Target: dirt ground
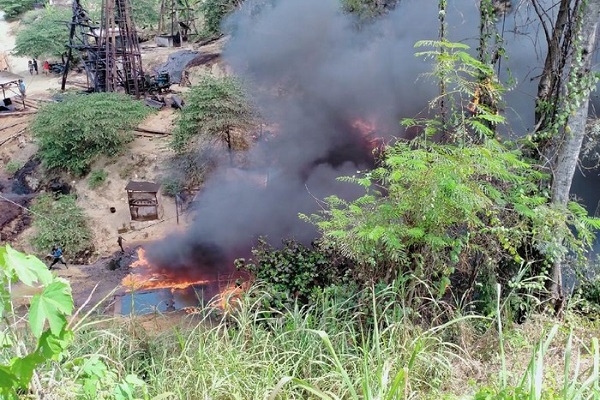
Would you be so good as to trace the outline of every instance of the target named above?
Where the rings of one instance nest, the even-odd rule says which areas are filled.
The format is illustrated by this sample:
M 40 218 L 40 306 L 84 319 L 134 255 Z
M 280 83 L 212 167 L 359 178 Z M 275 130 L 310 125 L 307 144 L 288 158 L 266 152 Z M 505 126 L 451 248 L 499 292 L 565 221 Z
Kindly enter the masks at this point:
M 160 197 L 162 215 L 158 221 L 140 222 L 131 221 L 125 188 L 129 181 L 158 181 L 166 171 L 165 166 L 171 152 L 168 146 L 169 136 L 139 133 L 124 154 L 118 157 L 99 159 L 91 169 L 104 169 L 108 174 L 108 179 L 102 186 L 94 190 L 90 189 L 87 179 L 75 179 L 64 175 L 77 197 L 78 205 L 84 209 L 94 233 L 96 251 L 90 265 L 69 265 L 68 269 L 60 268 L 56 274 L 70 280 L 76 305 L 82 305 L 93 291 L 89 304 L 93 304 L 107 296 L 109 301 L 103 308 L 110 309 L 111 292 L 120 285 L 122 278 L 128 274 L 127 265 L 136 259 L 135 247 L 151 241 L 161 239 L 176 231 L 184 229 L 189 220 L 185 214 L 177 222 L 174 199 L 164 196 Z M 30 105 L 22 115 L 0 116 L 0 195 L 8 196 L 12 184 L 11 175 L 6 171 L 9 164 L 24 164 L 36 153 L 36 145 L 27 125 L 33 120 L 37 104 L 51 99 L 52 93 L 60 89 L 60 77 L 55 75 L 48 76 L 42 75 L 40 59 L 39 74 L 30 75 L 27 66 L 27 59 L 12 56 L 10 52 L 14 45 L 13 33 L 18 22 L 8 23 L 0 19 L 0 53 L 6 53 L 11 72 L 24 76 L 27 92 L 27 101 Z M 28 253 L 35 253 L 30 243 L 34 228 L 27 226 L 27 199 L 14 197 L 19 201 L 0 199 L 0 214 L 13 221 L 0 228 L 0 244 L 8 243 L 15 248 Z M 166 61 L 171 53 L 187 49 L 209 53 L 219 53 L 223 45 L 223 39 L 200 48 L 192 43 L 179 48 L 159 48 L 152 42 L 141 43 L 143 64 L 146 71 L 151 71 Z M 149 116 L 139 127 L 168 133 L 172 131 L 178 111 L 170 108 L 166 108 Z M 224 75 L 226 70 L 217 59 L 207 64 L 190 68 L 190 81 L 194 84 L 204 74 Z M 106 268 L 109 261 L 121 257 L 116 238 L 120 235 L 124 237 L 126 253 L 121 260 L 122 267 L 112 270 Z M 67 87 L 81 88 L 86 79 L 84 74 L 71 73 L 67 81 Z M 173 94 L 184 93 L 188 88 L 172 85 Z M 24 304 L 31 294 L 24 290 L 22 294 Z M 18 96 L 16 92 L 6 96 Z M 69 263 L 68 250 L 65 256 Z M 11 216 L 16 213 L 20 218 Z

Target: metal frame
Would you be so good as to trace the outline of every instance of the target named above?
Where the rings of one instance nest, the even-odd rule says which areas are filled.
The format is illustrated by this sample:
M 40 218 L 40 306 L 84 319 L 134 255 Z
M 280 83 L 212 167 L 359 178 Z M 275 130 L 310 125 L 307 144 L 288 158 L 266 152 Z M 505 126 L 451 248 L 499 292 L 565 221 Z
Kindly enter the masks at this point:
M 64 90 L 69 69 L 69 64 L 73 50 L 78 51 L 81 56 L 88 79 L 88 87 L 95 92 L 115 92 L 122 88 L 126 93 L 140 97 L 144 92 L 144 77 L 137 33 L 131 15 L 131 8 L 129 0 L 103 0 L 100 24 L 96 25 L 90 19 L 87 12 L 82 6 L 79 0 L 74 0 L 72 5 L 73 15 L 70 25 L 70 33 L 68 57 L 63 73 L 62 90 Z

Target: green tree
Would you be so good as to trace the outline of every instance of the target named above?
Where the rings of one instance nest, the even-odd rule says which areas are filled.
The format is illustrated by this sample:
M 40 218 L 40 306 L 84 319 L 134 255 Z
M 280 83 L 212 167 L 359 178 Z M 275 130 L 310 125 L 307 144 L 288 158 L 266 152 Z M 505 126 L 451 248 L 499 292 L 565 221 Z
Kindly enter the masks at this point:
M 239 82 L 233 77 L 218 78 L 211 76 L 205 76 L 200 83 L 192 88 L 186 99 L 186 107 L 183 109 L 174 132 L 171 144 L 172 148 L 179 153 L 187 151 L 195 137 L 202 136 L 210 140 L 225 143 L 230 153 L 234 150 L 245 148 L 248 144 L 243 137 L 238 140 L 234 140 L 234 131 L 244 130 L 252 126 L 255 120 L 255 115 L 244 91 Z
M 37 0 L 0 0 L 0 10 L 4 11 L 5 17 L 9 20 L 13 19 L 17 17 L 24 12 L 32 9 L 35 4 L 36 4 Z
M 68 23 L 71 18 L 71 13 L 69 8 L 49 6 L 44 9 L 31 11 L 24 16 L 15 40 L 14 55 L 33 58 L 52 57 L 61 57 L 66 51 L 66 46 L 69 41 L 69 32 Z
M 128 142 L 134 138 L 129 131 L 142 121 L 152 111 L 142 103 L 124 94 L 110 93 L 96 93 L 87 95 L 67 95 L 59 102 L 46 105 L 39 110 L 32 125 L 32 130 L 39 146 L 39 154 L 44 165 L 50 169 L 64 169 L 75 175 L 82 175 L 87 173 L 92 162 L 100 155 L 113 156 L 123 150 Z
M 131 2 L 132 12 L 132 16 L 135 26 L 142 29 L 147 28 L 152 29 L 157 26 L 159 21 L 160 15 L 159 16 L 160 1 L 154 0 L 138 0 Z
M 215 36 L 221 34 L 221 24 L 224 18 L 242 4 L 244 0 L 205 0 L 200 6 L 200 11 L 204 17 L 204 36 Z

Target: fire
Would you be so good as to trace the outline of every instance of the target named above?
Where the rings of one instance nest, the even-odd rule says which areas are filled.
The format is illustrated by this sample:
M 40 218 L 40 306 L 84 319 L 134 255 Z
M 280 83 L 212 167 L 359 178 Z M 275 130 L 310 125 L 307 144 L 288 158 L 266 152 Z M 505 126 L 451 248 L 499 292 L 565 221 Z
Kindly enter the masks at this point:
M 371 136 L 375 133 L 377 129 L 376 124 L 370 121 L 365 120 L 361 119 L 355 119 L 351 124 L 353 128 L 358 130 L 363 136 L 367 137 Z
M 358 118 L 351 121 L 351 126 L 360 133 L 369 144 L 371 149 L 375 149 L 384 145 L 382 137 L 378 137 L 378 128 L 376 123 L 371 120 L 367 120 Z
M 143 248 L 137 248 L 138 260 L 129 265 L 132 270 L 129 275 L 122 279 L 122 284 L 128 292 L 143 290 L 169 289 L 173 292 L 187 289 L 193 286 L 197 286 L 215 283 L 214 281 L 208 280 L 195 280 L 161 272 L 148 261 Z M 231 311 L 236 301 L 247 288 L 247 284 L 238 285 L 236 284 L 228 284 L 222 289 L 220 289 L 218 294 L 211 303 L 212 306 L 219 308 L 225 311 Z M 196 312 L 197 307 L 185 307 L 184 310 L 188 314 Z
M 148 261 L 145 255 L 145 251 L 142 247 L 137 249 L 138 260 L 132 263 L 129 267 L 134 270 L 122 280 L 122 284 L 129 292 L 133 291 L 147 289 L 161 289 L 182 290 L 194 285 L 200 285 L 210 283 L 210 280 L 191 280 L 164 273 L 158 272 Z

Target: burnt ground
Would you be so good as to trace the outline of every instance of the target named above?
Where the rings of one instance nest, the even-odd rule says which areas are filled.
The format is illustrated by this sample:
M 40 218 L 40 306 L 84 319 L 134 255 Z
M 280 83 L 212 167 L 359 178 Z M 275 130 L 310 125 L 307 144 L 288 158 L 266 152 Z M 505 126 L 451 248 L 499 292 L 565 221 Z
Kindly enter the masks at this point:
M 98 304 L 97 313 L 112 313 L 114 302 L 117 297 L 124 293 L 119 287 L 123 278 L 129 274 L 129 264 L 137 259 L 134 247 L 125 247 L 125 254 L 121 254 L 120 251 L 101 258 L 89 265 L 77 265 L 69 264 L 67 268 L 59 262 L 52 271 L 58 276 L 64 278 L 70 282 L 76 310 L 85 304 L 84 312 Z M 36 290 L 18 283 L 13 289 L 17 299 L 16 307 L 23 307 L 29 303 L 30 297 L 35 294 Z M 46 257 L 43 261 L 49 266 L 51 259 Z

